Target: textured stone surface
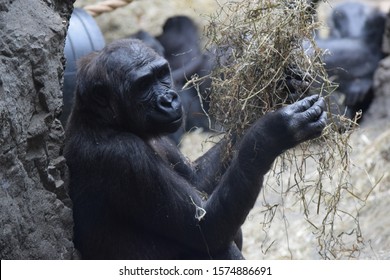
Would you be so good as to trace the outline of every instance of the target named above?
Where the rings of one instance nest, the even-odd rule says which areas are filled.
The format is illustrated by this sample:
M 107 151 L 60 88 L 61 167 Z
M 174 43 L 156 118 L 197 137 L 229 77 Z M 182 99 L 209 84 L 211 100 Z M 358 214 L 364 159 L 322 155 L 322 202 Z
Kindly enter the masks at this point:
M 66 171 L 65 160 L 61 154 L 64 132 L 60 123 L 56 118 L 61 111 L 63 70 L 64 61 L 63 54 L 64 42 L 69 16 L 72 10 L 73 0 L 2 0 L 0 4 L 0 259 L 70 259 L 75 255 L 72 241 L 72 214 L 64 183 Z

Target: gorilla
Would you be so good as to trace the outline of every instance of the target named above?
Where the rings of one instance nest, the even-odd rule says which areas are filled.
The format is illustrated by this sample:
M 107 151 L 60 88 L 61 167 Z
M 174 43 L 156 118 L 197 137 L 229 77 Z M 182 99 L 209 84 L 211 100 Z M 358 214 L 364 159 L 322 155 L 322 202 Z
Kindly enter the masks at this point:
M 359 2 L 350 1 L 342 3 L 335 6 L 328 20 L 328 23 L 330 31 L 329 37 L 334 38 L 358 38 L 369 37 L 377 46 L 382 40 L 383 31 L 385 20 L 385 15 L 378 9 L 369 5 Z
M 338 91 L 343 94 L 341 108 L 345 107 L 346 116 L 353 119 L 357 111 L 366 111 L 374 98 L 373 85 L 373 79 L 374 73 L 380 61 L 384 56 L 381 49 L 385 25 L 385 15 L 380 11 L 363 3 L 353 2 L 346 2 L 335 7 L 329 19 L 330 33 L 329 38 L 317 40 L 317 45 L 326 51 L 323 57 L 326 69 L 331 79 L 335 82 L 339 84 Z
M 177 143 L 183 133 L 190 130 L 195 127 L 203 128 L 205 130 L 209 130 L 209 120 L 206 114 L 209 104 L 209 93 L 211 85 L 211 80 L 207 78 L 200 83 L 198 89 L 194 87 L 190 87 L 183 90 L 183 86 L 195 75 L 199 77 L 204 77 L 210 74 L 214 65 L 213 58 L 210 53 L 203 53 L 200 45 L 201 41 L 196 24 L 188 16 L 176 16 L 168 18 L 163 27 L 163 33 L 156 37 L 165 50 L 165 56 L 171 68 L 174 85 L 180 96 L 182 101 L 185 113 L 185 119 L 184 126 L 177 131 L 172 137 Z M 200 97 L 198 94 L 199 89 Z
M 149 33 L 147 31 L 141 30 L 131 35 L 130 38 L 138 39 L 140 40 L 149 47 L 153 49 L 155 51 L 161 56 L 164 56 L 165 52 L 165 50 L 164 48 L 158 40 Z
M 300 143 L 320 136 L 327 122 L 327 115 L 323 98 L 313 95 L 261 117 L 234 144 L 233 157 L 223 157 L 228 140 L 222 140 L 194 162 L 189 162 L 166 136 L 180 127 L 183 118 L 182 105 L 179 96 L 173 88 L 168 61 L 137 39 L 122 39 L 107 45 L 102 51 L 91 54 L 81 60 L 78 68 L 75 101 L 67 127 L 64 152 L 70 172 L 69 193 L 73 203 L 74 227 L 74 242 L 83 259 L 242 259 L 240 228 L 254 204 L 261 189 L 264 174 L 268 171 L 277 156 Z

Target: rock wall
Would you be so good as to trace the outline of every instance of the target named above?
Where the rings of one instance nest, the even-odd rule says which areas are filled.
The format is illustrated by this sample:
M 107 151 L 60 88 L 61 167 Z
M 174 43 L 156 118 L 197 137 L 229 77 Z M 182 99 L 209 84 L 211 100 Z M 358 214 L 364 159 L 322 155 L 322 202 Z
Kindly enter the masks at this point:
M 62 107 L 62 89 L 64 62 L 63 52 L 68 20 L 72 10 L 74 0 L 1 0 L 0 5 L 0 259 L 72 259 L 75 255 L 72 239 L 72 229 L 73 225 L 70 201 L 67 197 L 64 181 L 66 174 L 65 160 L 61 153 L 64 134 L 63 128 L 57 119 Z

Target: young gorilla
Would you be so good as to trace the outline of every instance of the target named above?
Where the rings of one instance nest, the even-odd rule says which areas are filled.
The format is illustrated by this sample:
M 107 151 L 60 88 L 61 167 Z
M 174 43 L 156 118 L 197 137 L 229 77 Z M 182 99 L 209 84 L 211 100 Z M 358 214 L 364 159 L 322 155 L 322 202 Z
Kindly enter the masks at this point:
M 386 16 L 383 12 L 367 4 L 356 2 L 347 2 L 336 5 L 329 20 L 330 30 L 329 38 L 317 40 L 317 45 L 326 51 L 322 58 L 328 74 L 334 82 L 339 84 L 337 91 L 341 93 L 344 97 L 338 113 L 345 113 L 346 116 L 353 119 L 356 113 L 360 111 L 365 112 L 369 107 L 374 97 L 374 75 L 379 63 L 384 57 L 382 50 L 383 35 L 385 31 Z M 338 99 L 335 91 L 333 95 Z
M 182 108 L 178 95 L 172 89 L 170 70 L 167 61 L 138 40 L 126 39 L 112 43 L 99 53 L 95 53 L 82 60 L 79 68 L 74 107 L 67 127 L 65 154 L 70 172 L 70 194 L 74 207 L 74 243 L 84 259 L 241 259 L 240 244 L 240 227 L 254 204 L 261 188 L 264 174 L 268 171 L 274 159 L 284 151 L 303 141 L 319 136 L 326 124 L 325 104 L 322 98 L 311 96 L 267 115 L 258 120 L 236 145 L 236 152 L 231 160 L 221 161 L 225 141 L 221 142 L 193 163 L 188 162 L 180 152 L 164 135 L 173 132 L 180 126 L 182 119 Z
M 193 20 L 186 16 L 175 16 L 167 19 L 163 27 L 163 32 L 157 38 L 165 50 L 164 55 L 170 66 L 171 70 L 171 74 L 175 88 L 180 96 L 185 114 L 185 120 L 183 126 L 169 137 L 179 144 L 184 133 L 191 130 L 196 127 L 205 130 L 209 130 L 209 120 L 204 111 L 208 112 L 209 102 L 209 92 L 211 85 L 211 79 L 205 77 L 210 74 L 214 65 L 214 59 L 210 52 L 209 54 L 202 52 L 201 41 L 197 27 Z M 204 79 L 197 87 L 190 86 L 183 90 L 184 86 L 194 75 Z M 200 102 L 199 93 L 202 100 Z

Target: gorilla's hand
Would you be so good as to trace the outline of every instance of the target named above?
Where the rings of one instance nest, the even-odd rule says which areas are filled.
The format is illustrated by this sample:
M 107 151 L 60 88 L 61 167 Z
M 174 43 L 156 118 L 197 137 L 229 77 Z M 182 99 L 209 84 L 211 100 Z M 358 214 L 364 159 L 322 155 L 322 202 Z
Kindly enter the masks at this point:
M 324 99 L 316 94 L 305 98 L 293 104 L 287 106 L 275 112 L 279 116 L 285 130 L 284 136 L 289 140 L 289 148 L 307 140 L 313 139 L 320 136 L 327 123 L 326 105 Z
M 238 159 L 249 175 L 249 170 L 255 174 L 265 174 L 269 169 L 276 157 L 286 150 L 295 146 L 300 143 L 320 136 L 327 123 L 327 114 L 325 110 L 325 100 L 317 95 L 313 95 L 296 102 L 273 112 L 267 114 L 260 118 L 243 137 L 238 152 Z
M 287 99 L 286 101 L 289 103 L 292 103 L 300 99 L 305 96 L 307 96 L 310 90 L 310 84 L 305 75 L 302 71 L 293 67 L 286 70 L 285 71 L 285 77 L 283 81 L 284 82 L 281 82 L 282 87 L 288 92 Z

